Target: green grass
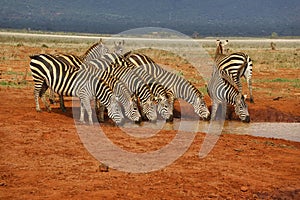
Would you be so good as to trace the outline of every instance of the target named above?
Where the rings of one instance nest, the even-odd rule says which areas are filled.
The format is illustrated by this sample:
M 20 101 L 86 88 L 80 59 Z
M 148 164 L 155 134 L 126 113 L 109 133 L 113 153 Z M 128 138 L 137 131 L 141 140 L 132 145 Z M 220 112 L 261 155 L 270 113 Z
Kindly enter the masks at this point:
M 204 95 L 207 95 L 207 88 L 204 86 L 197 89 Z
M 300 79 L 296 79 L 280 78 L 276 78 L 274 79 L 259 79 L 255 80 L 255 82 L 260 83 L 289 83 L 293 86 L 292 87 L 296 88 L 300 88 Z
M 2 81 L 4 80 L 0 81 L 0 86 L 3 87 L 7 87 L 20 88 L 25 87 L 27 85 L 27 81 L 17 81 L 19 82 L 13 81 Z

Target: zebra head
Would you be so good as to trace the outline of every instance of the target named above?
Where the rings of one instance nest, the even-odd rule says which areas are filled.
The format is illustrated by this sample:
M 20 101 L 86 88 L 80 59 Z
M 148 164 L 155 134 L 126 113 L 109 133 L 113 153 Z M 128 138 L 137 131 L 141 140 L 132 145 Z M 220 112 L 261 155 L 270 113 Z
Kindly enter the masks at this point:
M 115 95 L 112 95 L 110 99 L 110 102 L 108 106 L 107 105 L 108 115 L 116 124 L 121 125 L 124 123 L 124 116 L 122 112 L 121 108 L 117 101 L 117 99 Z
M 142 113 L 151 121 L 156 121 L 157 119 L 156 106 L 154 100 L 153 96 L 152 98 L 148 98 L 145 102 L 141 101 Z
M 130 100 L 129 100 L 128 104 L 129 104 L 125 110 L 125 115 L 131 120 L 137 123 L 140 123 L 142 120 L 141 115 L 138 108 L 137 103 L 137 98 L 134 94 Z
M 85 53 L 82 57 L 82 60 L 85 62 L 87 62 L 94 59 L 101 58 L 102 56 L 107 54 L 110 53 L 109 48 L 104 45 L 102 39 L 100 39 L 100 41 L 91 46 Z
M 118 42 L 114 42 L 114 53 L 121 55 L 122 54 L 124 49 L 123 48 L 123 47 L 125 43 L 124 39 L 122 42 L 120 42 L 116 43 Z
M 242 122 L 246 122 L 248 123 L 250 122 L 250 118 L 248 110 L 248 107 L 246 103 L 245 102 L 245 96 L 241 94 L 240 94 L 236 96 L 235 101 L 234 108 L 235 106 L 235 112 L 239 117 L 242 121 Z
M 173 102 L 169 102 L 171 101 L 167 98 L 167 96 L 160 95 L 159 97 L 155 97 L 155 101 L 158 103 L 157 106 L 157 110 L 160 115 L 165 119 L 169 121 L 172 121 L 173 117 Z
M 195 113 L 197 113 L 201 118 L 205 120 L 209 120 L 210 118 L 210 113 L 208 108 L 203 98 L 198 96 L 194 102 L 192 104 L 194 108 Z

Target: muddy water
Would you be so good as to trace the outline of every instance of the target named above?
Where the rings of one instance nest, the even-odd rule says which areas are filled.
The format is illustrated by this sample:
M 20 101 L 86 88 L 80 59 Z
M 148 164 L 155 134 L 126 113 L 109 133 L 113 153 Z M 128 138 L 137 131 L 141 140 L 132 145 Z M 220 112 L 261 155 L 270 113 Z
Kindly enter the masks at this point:
M 222 130 L 222 134 L 242 134 L 263 137 L 273 138 L 277 138 L 300 142 L 300 123 L 275 123 L 271 122 L 263 123 L 244 123 L 237 121 L 225 121 Z M 155 123 L 144 122 L 141 126 L 134 125 L 129 123 L 124 126 L 123 130 L 132 136 L 136 137 L 140 137 L 144 138 L 151 137 L 163 129 L 166 130 L 180 130 L 188 132 L 202 132 L 207 133 L 209 128 L 210 122 L 200 121 L 187 121 L 175 119 L 173 123 L 166 123 L 163 121 L 158 121 Z M 132 129 L 143 128 L 147 129 L 144 134 L 140 134 L 136 135 Z M 129 127 L 131 131 L 127 131 Z

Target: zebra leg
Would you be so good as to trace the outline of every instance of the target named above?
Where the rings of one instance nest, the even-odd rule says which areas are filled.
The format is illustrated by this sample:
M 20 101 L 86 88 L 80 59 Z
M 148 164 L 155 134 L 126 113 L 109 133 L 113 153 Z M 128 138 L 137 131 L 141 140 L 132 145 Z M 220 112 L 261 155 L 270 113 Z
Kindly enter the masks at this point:
M 60 107 L 62 111 L 62 112 L 66 112 L 66 108 L 64 104 L 64 102 L 63 95 L 59 95 L 60 101 Z
M 211 117 L 212 120 L 216 120 L 216 114 L 219 104 L 214 102 L 213 102 L 212 106 Z
M 39 103 L 39 95 L 40 97 L 39 93 L 40 93 L 38 89 L 36 88 L 35 87 L 34 93 L 34 97 L 36 105 L 36 110 L 37 112 L 41 112 L 40 106 Z
M 95 109 L 97 118 L 99 122 L 104 122 L 104 114 L 105 106 L 101 104 L 101 103 L 97 98 L 95 101 Z
M 86 109 L 88 116 L 89 124 L 91 125 L 93 124 L 92 115 L 92 111 L 89 98 L 85 97 L 84 98 L 80 98 L 81 102 L 80 117 L 79 121 L 82 123 L 84 123 L 84 112 Z
M 173 114 L 174 109 L 174 105 L 175 97 L 173 96 L 169 96 L 168 99 L 170 104 L 172 108 L 172 112 L 171 116 L 167 119 L 166 118 L 166 122 L 173 122 L 174 116 L 174 112 Z
M 247 81 L 248 86 L 250 94 L 250 103 L 254 103 L 254 100 L 252 92 L 252 82 L 251 78 L 248 78 Z
M 51 110 L 50 106 L 46 100 L 45 93 L 48 88 L 48 86 L 44 81 L 41 88 L 42 89 L 36 88 L 35 91 L 35 96 L 36 106 L 36 110 L 39 112 L 41 112 L 41 110 L 39 106 L 38 99 L 40 96 L 42 100 L 48 111 L 49 112 L 51 112 Z
M 43 102 L 46 107 L 48 112 L 51 112 L 51 108 L 49 103 L 48 103 L 46 99 L 45 94 L 42 94 L 41 98 Z
M 55 104 L 56 103 L 55 100 L 55 95 L 53 90 L 51 89 L 50 88 L 49 97 L 50 104 Z

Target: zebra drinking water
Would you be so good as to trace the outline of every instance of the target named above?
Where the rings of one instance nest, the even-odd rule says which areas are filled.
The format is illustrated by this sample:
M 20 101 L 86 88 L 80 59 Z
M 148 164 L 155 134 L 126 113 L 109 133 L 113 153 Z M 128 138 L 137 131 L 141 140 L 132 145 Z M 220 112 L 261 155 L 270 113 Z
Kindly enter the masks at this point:
M 124 56 L 122 56 L 116 53 L 110 53 L 102 56 L 102 58 L 112 63 L 119 63 L 120 66 L 126 67 L 130 69 L 138 76 L 149 86 L 150 90 L 153 94 L 156 99 L 157 103 L 157 109 L 160 115 L 165 119 L 170 122 L 173 121 L 173 101 L 172 97 L 171 92 L 166 90 L 156 79 L 141 68 L 136 67 L 136 66 L 127 59 L 128 60 L 124 61 L 128 63 L 124 64 L 123 65 L 124 60 Z
M 35 85 L 34 94 L 36 105 L 36 110 L 40 112 L 39 99 L 40 96 L 49 111 L 51 109 L 45 100 L 44 93 L 49 86 L 54 92 L 55 92 L 61 95 L 70 96 L 76 96 L 80 98 L 81 104 L 80 122 L 84 122 L 84 111 L 86 110 L 88 114 L 89 123 L 92 124 L 92 112 L 90 104 L 90 100 L 95 97 L 103 104 L 107 107 L 109 116 L 116 124 L 122 124 L 124 117 L 121 109 L 111 88 L 103 81 L 94 75 L 85 70 L 73 67 L 60 61 L 54 56 L 46 54 L 42 54 L 38 55 L 30 56 L 31 60 L 30 67 Z
M 212 110 L 211 114 L 212 119 L 215 119 L 218 106 L 223 103 L 227 103 L 233 105 L 235 109 L 235 112 L 243 122 L 250 122 L 250 118 L 247 104 L 245 103 L 245 99 L 243 95 L 239 92 L 237 88 L 233 86 L 230 82 L 222 78 L 221 77 L 219 71 L 216 67 L 215 68 L 214 66 L 213 71 L 211 78 L 208 83 L 207 88 L 208 93 L 211 98 L 213 102 Z
M 137 102 L 135 95 L 132 94 L 124 83 L 113 76 L 105 70 L 100 70 L 99 68 L 88 62 L 89 63 L 86 63 L 82 64 L 80 68 L 87 71 L 92 74 L 96 76 L 107 84 L 113 91 L 119 102 L 123 105 L 125 114 L 129 119 L 136 122 L 140 122 L 141 120 L 141 116 L 138 109 Z M 104 121 L 104 111 L 103 107 L 100 107 L 103 105 L 99 105 L 99 101 L 98 104 L 95 109 L 101 109 L 99 110 L 100 112 L 98 118 L 100 121 Z
M 164 69 L 157 64 L 149 57 L 143 54 L 129 52 L 123 56 L 133 63 L 136 67 L 141 68 L 156 79 L 161 85 L 163 85 L 166 90 L 170 91 L 168 95 L 172 95 L 171 100 L 174 102 L 170 103 L 173 105 L 176 98 L 180 98 L 191 104 L 194 108 L 195 113 L 199 115 L 202 119 L 209 119 L 210 113 L 203 98 L 202 93 L 190 82 L 182 77 L 175 74 Z
M 252 93 L 252 72 L 253 64 L 251 58 L 246 54 L 242 52 L 233 53 L 228 55 L 224 54 L 223 50 L 225 45 L 227 45 L 228 41 L 227 39 L 223 44 L 221 41 L 217 40 L 216 45 L 217 43 L 217 47 L 215 55 L 215 61 L 218 69 L 222 77 L 226 79 L 227 81 L 232 82 L 232 81 L 236 84 L 238 88 L 240 93 L 242 93 L 242 85 L 240 81 L 240 77 L 245 77 L 245 78 L 247 82 L 250 94 L 250 102 L 254 104 L 254 101 Z
M 156 106 L 154 102 L 154 97 L 148 85 L 138 76 L 131 70 L 129 68 L 125 67 L 128 63 L 125 59 L 119 62 L 110 62 L 106 60 L 102 59 L 95 59 L 93 60 L 88 61 L 90 62 L 85 62 L 82 68 L 86 68 L 85 67 L 84 65 L 92 65 L 97 68 L 104 71 L 110 75 L 124 82 L 132 94 L 134 94 L 138 96 L 140 100 L 140 102 L 142 109 L 142 113 L 151 121 L 157 121 Z

